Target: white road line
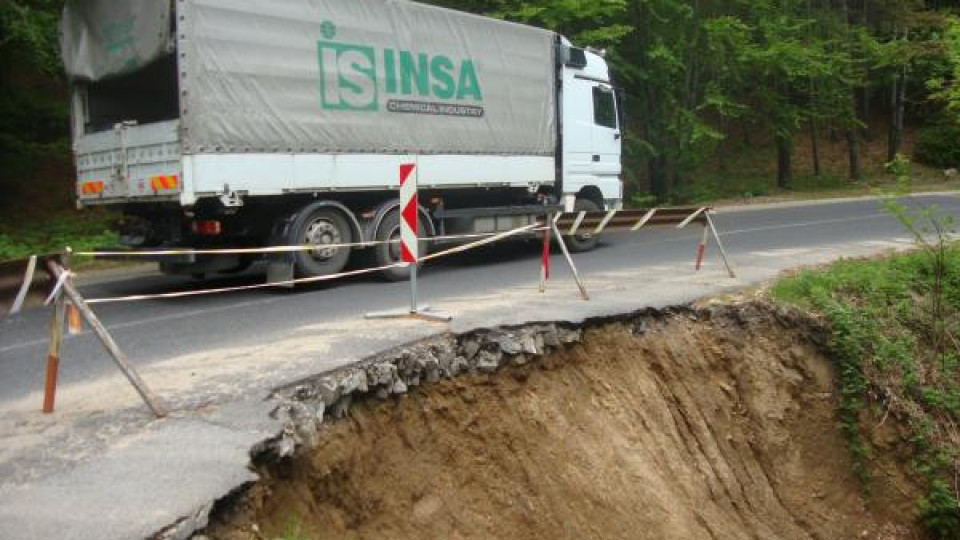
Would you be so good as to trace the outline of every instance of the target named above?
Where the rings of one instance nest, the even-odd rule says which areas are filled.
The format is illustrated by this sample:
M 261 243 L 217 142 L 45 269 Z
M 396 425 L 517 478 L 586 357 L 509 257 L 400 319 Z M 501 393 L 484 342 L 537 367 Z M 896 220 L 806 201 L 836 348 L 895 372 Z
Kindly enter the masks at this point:
M 811 226 L 851 222 L 869 219 L 884 218 L 894 219 L 892 215 L 885 213 L 879 213 L 847 218 L 841 218 L 798 223 L 787 224 L 771 226 L 746 229 L 738 229 L 726 231 L 720 231 L 719 234 L 723 236 L 748 233 Z
M 863 196 L 789 201 L 781 201 L 765 203 L 756 203 L 734 204 L 726 206 L 718 206 L 716 210 L 718 214 L 728 214 L 732 213 L 805 207 L 877 201 L 881 201 L 886 197 L 874 195 L 865 195 Z M 902 198 L 911 199 L 936 198 L 955 198 L 960 197 L 960 190 L 948 191 L 922 192 L 909 194 Z
M 848 222 L 851 222 L 868 219 L 885 218 L 892 218 L 891 214 L 880 213 L 848 218 L 841 218 L 770 226 L 745 229 L 738 229 L 725 231 L 718 227 L 720 236 L 725 236 L 784 229 Z M 691 238 L 695 238 L 698 234 L 683 234 L 681 237 L 652 240 L 648 237 L 639 243 L 648 244 L 658 244 L 685 241 Z M 625 235 L 627 231 L 619 231 L 618 233 Z

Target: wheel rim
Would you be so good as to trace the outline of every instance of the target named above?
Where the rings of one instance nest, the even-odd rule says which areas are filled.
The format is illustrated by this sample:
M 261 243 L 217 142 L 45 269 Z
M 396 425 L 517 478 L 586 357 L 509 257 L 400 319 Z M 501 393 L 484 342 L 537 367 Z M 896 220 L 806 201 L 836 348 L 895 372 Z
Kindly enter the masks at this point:
M 339 245 L 343 243 L 341 232 L 334 222 L 326 218 L 319 218 L 311 222 L 306 229 L 304 236 L 304 243 L 308 245 L 329 246 Z M 330 259 L 337 255 L 341 248 L 335 247 L 319 247 L 308 252 L 314 260 L 325 261 Z

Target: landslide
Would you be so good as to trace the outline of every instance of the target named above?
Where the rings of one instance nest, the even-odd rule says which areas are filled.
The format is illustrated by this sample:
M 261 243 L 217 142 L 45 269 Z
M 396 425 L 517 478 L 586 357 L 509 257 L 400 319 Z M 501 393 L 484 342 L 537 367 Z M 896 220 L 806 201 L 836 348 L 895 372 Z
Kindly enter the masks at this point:
M 652 313 L 586 327 L 581 343 L 559 349 L 523 367 L 506 367 L 493 374 L 472 374 L 426 386 L 398 399 L 359 401 L 342 421 L 324 423 L 318 445 L 287 459 L 260 462 L 261 481 L 220 504 L 206 533 L 212 539 L 438 538 L 761 539 L 922 538 L 914 525 L 917 488 L 899 469 L 904 450 L 892 419 L 879 432 L 875 459 L 888 474 L 874 480 L 868 496 L 855 476 L 843 433 L 837 423 L 834 367 L 823 351 L 824 331 L 812 320 L 760 303 Z

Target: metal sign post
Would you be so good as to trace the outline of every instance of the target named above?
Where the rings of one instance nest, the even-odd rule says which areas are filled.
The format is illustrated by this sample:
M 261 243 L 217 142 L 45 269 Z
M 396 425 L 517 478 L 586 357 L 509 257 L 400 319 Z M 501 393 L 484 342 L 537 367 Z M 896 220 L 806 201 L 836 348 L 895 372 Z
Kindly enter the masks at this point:
M 403 312 L 399 311 L 367 314 L 366 319 L 401 318 L 418 318 L 441 322 L 448 322 L 453 318 L 449 315 L 431 311 L 429 306 L 418 306 L 417 281 L 419 258 L 418 220 L 419 216 L 418 192 L 416 164 L 410 163 L 405 163 L 400 165 L 400 217 L 401 229 L 400 248 L 401 260 L 409 265 L 411 290 L 409 311 Z

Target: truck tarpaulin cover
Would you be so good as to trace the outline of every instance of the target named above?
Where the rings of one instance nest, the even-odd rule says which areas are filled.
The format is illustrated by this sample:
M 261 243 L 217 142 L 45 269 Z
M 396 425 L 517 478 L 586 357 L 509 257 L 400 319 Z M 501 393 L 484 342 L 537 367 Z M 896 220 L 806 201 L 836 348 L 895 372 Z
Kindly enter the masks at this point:
M 72 80 L 96 81 L 137 70 L 171 51 L 170 19 L 172 6 L 168 0 L 67 0 L 61 21 L 61 50 L 67 73 Z
M 180 44 L 182 121 L 185 153 L 236 152 L 497 154 L 553 155 L 555 151 L 554 36 L 551 32 L 410 2 L 393 0 L 187 0 L 178 4 Z

